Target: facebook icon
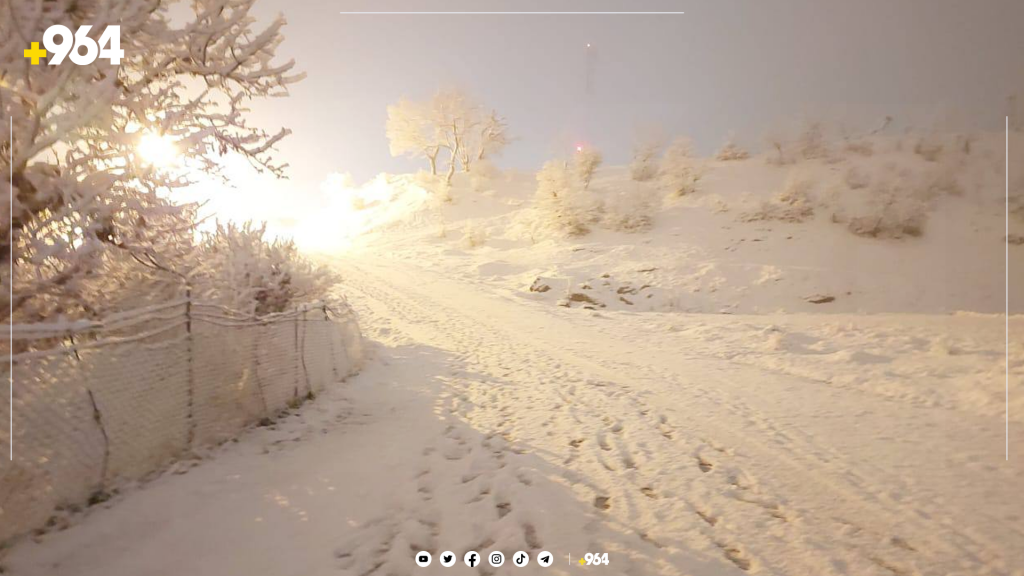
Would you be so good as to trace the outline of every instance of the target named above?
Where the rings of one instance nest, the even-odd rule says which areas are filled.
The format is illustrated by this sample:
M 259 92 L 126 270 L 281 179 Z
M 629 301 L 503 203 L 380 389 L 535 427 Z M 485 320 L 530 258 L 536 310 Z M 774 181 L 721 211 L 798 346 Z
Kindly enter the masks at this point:
M 473 551 L 465 553 L 464 560 L 467 566 L 471 567 L 475 567 L 479 562 L 479 554 Z

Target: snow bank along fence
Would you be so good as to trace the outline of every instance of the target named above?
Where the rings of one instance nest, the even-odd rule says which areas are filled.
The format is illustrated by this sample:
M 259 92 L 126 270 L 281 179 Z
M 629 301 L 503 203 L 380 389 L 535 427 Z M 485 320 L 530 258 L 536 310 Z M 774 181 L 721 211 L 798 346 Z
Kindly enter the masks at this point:
M 141 479 L 200 447 L 217 444 L 233 438 L 244 428 L 298 404 L 357 370 L 362 353 L 361 334 L 354 314 L 347 306 L 305 305 L 288 312 L 257 318 L 248 317 L 223 307 L 185 300 L 118 314 L 99 322 L 15 325 L 13 341 L 13 416 L 14 461 L 8 461 L 10 445 L 8 393 L 4 390 L 0 420 L 0 542 L 46 525 L 56 513 L 104 500 L 118 483 Z M 12 365 L 4 349 L 4 381 L 10 376 Z

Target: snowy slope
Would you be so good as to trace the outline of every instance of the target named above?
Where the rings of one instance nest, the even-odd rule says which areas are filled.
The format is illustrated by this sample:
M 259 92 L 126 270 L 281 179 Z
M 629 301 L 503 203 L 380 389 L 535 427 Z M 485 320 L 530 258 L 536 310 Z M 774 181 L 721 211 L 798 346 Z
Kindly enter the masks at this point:
M 536 185 L 533 174 L 457 175 L 452 191 L 428 193 L 410 177 L 395 177 L 393 206 L 409 205 L 409 198 L 426 199 L 414 210 L 393 209 L 382 220 L 373 212 L 340 211 L 359 223 L 353 246 L 374 249 L 385 247 L 412 261 L 435 260 L 467 277 L 496 283 L 530 297 L 559 302 L 572 292 L 586 292 L 603 307 L 627 310 L 752 313 L 784 312 L 1001 312 L 1004 307 L 1004 199 L 1002 141 L 994 135 L 978 139 L 969 156 L 931 163 L 912 151 L 912 139 L 878 139 L 871 157 L 845 152 L 825 160 L 806 160 L 782 166 L 769 165 L 763 155 L 740 161 L 703 161 L 707 170 L 695 193 L 673 200 L 655 183 L 632 182 L 625 168 L 600 168 L 589 192 L 610 206 L 648 204 L 654 227 L 648 232 L 625 233 L 595 227 L 593 234 L 568 240 L 540 236 L 530 230 Z M 832 219 L 855 215 L 870 198 L 870 182 L 886 185 L 903 171 L 912 173 L 915 187 L 938 187 L 925 209 L 923 236 L 894 240 L 856 236 Z M 803 222 L 747 221 L 793 181 L 806 181 L 813 215 Z M 558 288 L 539 295 L 528 290 L 538 277 L 551 278 Z M 1012 285 L 1024 281 L 1024 265 L 1010 266 Z M 1011 263 L 1024 264 L 1024 246 L 1011 246 Z M 1011 218 L 1011 235 L 1024 235 L 1024 218 Z M 827 304 L 808 303 L 816 295 L 835 298 Z M 1013 301 L 1013 312 L 1024 311 L 1022 300 Z M 620 293 L 644 287 L 644 295 Z M 340 193 L 358 195 L 357 189 Z

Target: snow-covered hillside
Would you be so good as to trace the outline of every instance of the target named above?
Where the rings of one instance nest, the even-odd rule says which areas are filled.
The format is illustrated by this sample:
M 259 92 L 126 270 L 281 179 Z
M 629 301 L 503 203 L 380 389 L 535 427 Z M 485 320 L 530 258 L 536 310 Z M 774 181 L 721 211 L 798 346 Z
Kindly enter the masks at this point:
M 1002 135 L 989 135 L 972 140 L 969 153 L 953 152 L 958 136 L 930 137 L 948 149 L 930 160 L 921 137 L 880 137 L 833 150 L 826 158 L 773 164 L 773 153 L 734 161 L 694 160 L 703 172 L 694 192 L 674 198 L 659 177 L 643 183 L 632 180 L 628 168 L 600 168 L 588 190 L 608 225 L 596 224 L 587 235 L 565 240 L 538 227 L 534 174 L 484 171 L 456 176 L 451 190 L 437 191 L 424 178 L 382 176 L 362 189 L 346 187 L 335 192 L 336 211 L 319 215 L 323 222 L 335 221 L 334 230 L 349 231 L 356 249 L 388 247 L 396 257 L 436 263 L 467 278 L 499 285 L 523 297 L 568 305 L 612 309 L 726 313 L 835 312 L 995 313 L 1004 310 L 1004 171 Z M 1024 262 L 1020 200 L 1016 198 L 1011 223 L 1011 262 Z M 898 238 L 853 228 L 891 217 L 908 223 Z M 645 229 L 628 232 L 611 229 L 624 220 L 650 220 Z M 1010 266 L 1011 285 L 1024 281 L 1024 266 Z M 316 228 L 319 241 L 333 242 L 323 228 Z M 1023 311 L 1024 301 L 1014 300 L 1010 310 Z

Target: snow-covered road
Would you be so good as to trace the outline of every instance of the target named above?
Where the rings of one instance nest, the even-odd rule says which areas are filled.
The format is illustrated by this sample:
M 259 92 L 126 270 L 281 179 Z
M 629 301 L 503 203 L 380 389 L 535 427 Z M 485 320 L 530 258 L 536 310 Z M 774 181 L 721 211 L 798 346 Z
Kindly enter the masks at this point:
M 949 575 L 1024 575 L 1024 499 L 1020 496 L 1021 459 L 1003 462 L 1003 421 L 965 412 L 923 406 L 734 363 L 685 347 L 683 337 L 669 331 L 661 314 L 599 313 L 553 307 L 385 259 L 339 261 L 351 303 L 360 313 L 368 338 L 379 342 L 365 372 L 271 429 L 259 429 L 183 474 L 168 474 L 89 515 L 70 528 L 15 547 L 2 562 L 11 574 L 55 576 L 417 574 L 519 572 L 509 561 L 501 569 L 439 566 L 439 552 L 550 551 L 559 559 L 552 568 L 528 567 L 531 572 L 565 574 L 588 570 L 610 574 Z M 610 566 L 585 568 L 573 563 L 587 552 L 608 552 Z M 430 569 L 416 568 L 412 555 L 420 549 L 435 553 Z M 1015 424 L 1010 441 L 1023 446 L 1024 434 Z

